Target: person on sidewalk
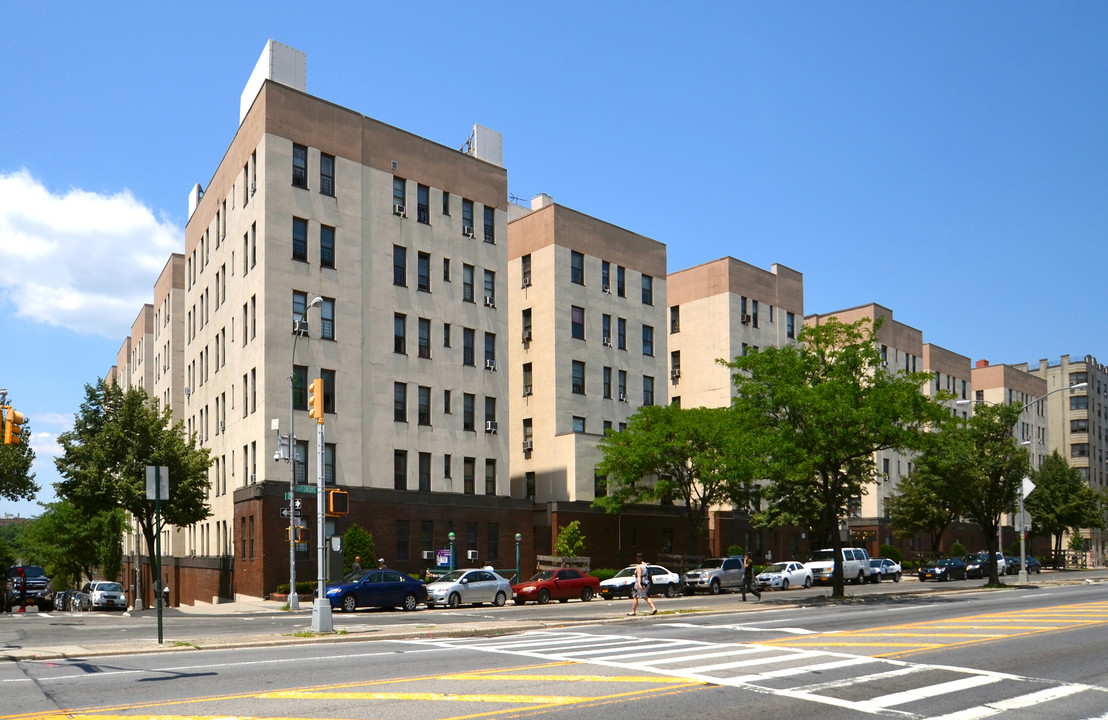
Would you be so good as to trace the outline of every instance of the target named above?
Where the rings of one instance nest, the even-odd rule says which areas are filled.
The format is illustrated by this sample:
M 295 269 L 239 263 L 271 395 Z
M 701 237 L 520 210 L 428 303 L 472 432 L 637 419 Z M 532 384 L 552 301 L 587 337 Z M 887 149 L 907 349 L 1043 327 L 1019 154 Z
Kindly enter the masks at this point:
M 744 578 L 741 586 L 742 602 L 746 602 L 746 594 L 749 592 L 754 595 L 760 600 L 762 593 L 754 577 L 752 559 L 748 552 L 744 557 Z
M 386 569 L 386 563 L 384 559 L 385 558 L 378 558 L 378 569 Z
M 632 611 L 626 614 L 630 616 L 636 616 L 639 599 L 644 599 L 651 608 L 650 616 L 657 614 L 657 609 L 649 596 L 650 586 L 650 577 L 649 568 L 644 559 L 642 553 L 637 553 L 636 559 L 637 563 L 635 575 L 635 582 L 632 591 Z
M 353 563 L 351 567 L 351 573 L 360 572 L 362 571 L 362 567 L 360 561 L 360 556 L 356 556 Z

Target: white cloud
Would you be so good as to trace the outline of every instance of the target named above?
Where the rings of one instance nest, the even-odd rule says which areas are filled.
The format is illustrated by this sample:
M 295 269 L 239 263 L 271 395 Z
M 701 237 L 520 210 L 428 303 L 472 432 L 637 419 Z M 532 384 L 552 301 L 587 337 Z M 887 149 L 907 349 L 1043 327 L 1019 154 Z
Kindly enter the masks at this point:
M 125 336 L 144 303 L 152 302 L 153 285 L 172 252 L 183 252 L 183 230 L 165 218 L 159 219 L 127 190 L 108 196 L 73 188 L 64 194 L 54 194 L 26 170 L 0 175 L 0 290 L 19 316 L 83 333 L 115 337 Z
M 53 463 L 53 458 L 61 456 L 64 452 L 58 441 L 58 434 L 45 432 L 32 432 L 30 443 L 35 453 L 36 458 L 34 464 L 39 464 L 41 462 L 46 462 L 46 458 L 49 458 L 50 470 L 54 472 Z

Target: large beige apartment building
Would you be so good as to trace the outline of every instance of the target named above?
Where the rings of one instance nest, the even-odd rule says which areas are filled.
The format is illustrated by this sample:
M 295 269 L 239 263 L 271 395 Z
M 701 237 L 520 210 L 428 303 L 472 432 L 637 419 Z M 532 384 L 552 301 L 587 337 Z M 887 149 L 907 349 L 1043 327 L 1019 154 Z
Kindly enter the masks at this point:
M 621 429 L 641 406 L 667 402 L 666 311 L 666 252 L 664 244 L 554 203 L 548 195 L 538 195 L 529 209 L 514 205 L 508 231 L 509 344 L 510 452 L 513 497 L 526 497 L 537 503 L 593 501 L 600 489 L 595 467 L 601 458 L 597 445 L 607 428 Z

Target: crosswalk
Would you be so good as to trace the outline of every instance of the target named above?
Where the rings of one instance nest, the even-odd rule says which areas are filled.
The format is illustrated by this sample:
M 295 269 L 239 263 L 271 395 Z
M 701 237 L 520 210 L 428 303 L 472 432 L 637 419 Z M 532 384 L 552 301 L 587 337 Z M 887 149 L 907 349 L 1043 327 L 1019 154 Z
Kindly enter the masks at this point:
M 1108 704 L 1108 691 L 1098 687 L 960 667 L 914 663 L 896 659 L 846 654 L 832 651 L 742 643 L 711 642 L 672 638 L 667 639 L 573 631 L 535 631 L 502 638 L 453 638 L 417 640 L 418 644 L 512 655 L 547 661 L 577 662 L 739 688 L 759 693 L 812 702 L 875 716 L 945 720 L 975 720 L 1048 703 L 1084 693 L 1099 693 L 1095 706 Z

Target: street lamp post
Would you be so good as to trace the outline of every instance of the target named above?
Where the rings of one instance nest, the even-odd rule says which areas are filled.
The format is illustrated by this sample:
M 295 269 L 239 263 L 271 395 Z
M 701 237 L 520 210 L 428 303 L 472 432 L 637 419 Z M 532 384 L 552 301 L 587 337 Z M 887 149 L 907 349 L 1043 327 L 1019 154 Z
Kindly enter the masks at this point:
M 448 533 L 449 545 L 449 566 L 451 572 L 455 569 L 454 546 L 455 535 L 453 531 Z
M 290 428 L 288 445 L 290 462 L 289 524 L 290 593 L 288 597 L 289 609 L 294 612 L 299 610 L 299 601 L 296 589 L 296 567 L 295 563 L 296 539 L 296 529 L 295 498 L 297 451 L 295 433 L 295 406 L 296 388 L 295 353 L 301 323 L 305 322 L 308 310 L 322 304 L 322 298 L 317 296 L 308 303 L 298 320 L 294 323 L 293 332 L 294 339 L 292 348 L 290 382 Z
M 1024 506 L 1025 497 L 1024 486 L 1029 479 L 1025 478 L 1021 483 L 1019 495 L 1018 515 L 1018 529 L 1020 541 L 1020 567 L 1017 582 L 1025 585 L 1028 581 L 1026 557 L 1025 515 Z M 1088 388 L 1088 382 L 1080 382 L 1052 390 L 1024 404 L 1020 410 L 1020 414 L 1057 392 L 1079 390 Z M 955 405 L 963 405 L 978 402 L 990 402 L 984 401 L 957 400 Z M 1030 448 L 1032 443 L 1030 439 L 1024 440 L 1021 436 L 1020 441 L 1021 445 L 1027 444 Z M 998 526 L 998 549 L 999 547 L 1000 530 Z M 1019 432 L 1022 436 L 1022 427 Z
M 515 535 L 516 549 L 516 583 L 523 582 L 520 573 L 520 545 L 522 536 L 518 531 Z

